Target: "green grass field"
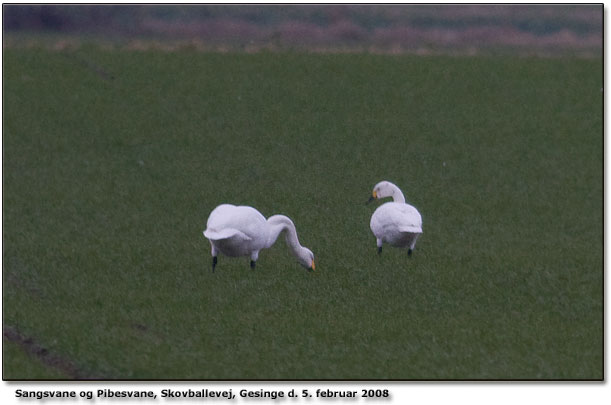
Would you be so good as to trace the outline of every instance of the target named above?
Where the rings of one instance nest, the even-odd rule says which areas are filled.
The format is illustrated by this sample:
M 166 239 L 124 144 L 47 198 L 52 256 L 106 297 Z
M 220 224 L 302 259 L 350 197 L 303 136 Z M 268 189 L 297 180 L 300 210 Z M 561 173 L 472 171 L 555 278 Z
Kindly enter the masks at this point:
M 106 50 L 86 46 L 76 51 L 55 52 L 38 49 L 4 49 L 3 59 L 3 325 L 79 368 L 79 376 L 45 364 L 43 357 L 24 350 L 24 341 L 3 339 L 3 378 L 211 379 L 601 379 L 603 375 L 603 60 L 551 58 L 404 56 L 274 53 L 242 54 Z M 220 258 L 216 273 L 211 272 L 210 247 L 202 234 L 210 211 L 219 203 L 249 204 L 268 216 L 282 213 L 294 219 L 301 243 L 315 252 L 317 271 L 310 274 L 297 264 L 282 239 L 271 249 L 262 251 L 255 272 L 245 259 Z M 394 181 L 422 214 L 424 232 L 411 259 L 406 251 L 387 247 L 379 258 L 368 221 L 377 204 L 364 205 L 379 180 Z

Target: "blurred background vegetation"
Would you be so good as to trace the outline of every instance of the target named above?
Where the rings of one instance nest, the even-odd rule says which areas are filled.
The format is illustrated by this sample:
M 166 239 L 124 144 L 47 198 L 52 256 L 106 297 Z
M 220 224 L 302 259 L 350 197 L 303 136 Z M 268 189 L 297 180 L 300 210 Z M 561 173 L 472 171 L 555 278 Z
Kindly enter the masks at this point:
M 505 51 L 544 55 L 567 54 L 599 57 L 602 53 L 603 5 L 338 5 L 311 5 L 3 5 L 4 46 L 45 45 L 62 48 L 81 45 L 83 39 L 108 45 L 135 48 L 151 47 L 162 48 L 189 47 L 203 50 L 232 51 L 289 50 L 400 53 L 470 53 Z

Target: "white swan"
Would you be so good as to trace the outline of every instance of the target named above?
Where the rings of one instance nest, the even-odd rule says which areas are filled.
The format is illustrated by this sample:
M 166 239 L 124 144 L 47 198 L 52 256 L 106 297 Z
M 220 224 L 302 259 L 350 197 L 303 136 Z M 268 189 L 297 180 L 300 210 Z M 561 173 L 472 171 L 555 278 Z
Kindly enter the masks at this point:
M 378 253 L 382 253 L 382 244 L 386 243 L 396 247 L 408 247 L 408 254 L 410 257 L 419 237 L 422 233 L 422 219 L 420 214 L 416 208 L 410 205 L 405 203 L 405 197 L 399 188 L 395 185 L 387 181 L 382 181 L 375 185 L 371 196 L 368 202 L 378 199 L 388 197 L 392 197 L 394 202 L 388 202 L 378 207 L 372 215 L 370 223 L 370 227 L 376 238 L 378 249 Z
M 300 245 L 294 225 L 290 218 L 283 215 L 275 215 L 266 220 L 260 212 L 250 206 L 237 206 L 229 204 L 221 204 L 211 212 L 207 222 L 207 228 L 203 233 L 206 238 L 210 240 L 213 260 L 212 265 L 213 273 L 217 263 L 217 257 L 219 252 L 231 257 L 250 256 L 251 260 L 250 265 L 254 269 L 260 250 L 271 247 L 275 242 L 281 232 L 286 231 L 285 239 L 299 263 L 311 271 L 315 270 L 314 255 L 310 250 Z

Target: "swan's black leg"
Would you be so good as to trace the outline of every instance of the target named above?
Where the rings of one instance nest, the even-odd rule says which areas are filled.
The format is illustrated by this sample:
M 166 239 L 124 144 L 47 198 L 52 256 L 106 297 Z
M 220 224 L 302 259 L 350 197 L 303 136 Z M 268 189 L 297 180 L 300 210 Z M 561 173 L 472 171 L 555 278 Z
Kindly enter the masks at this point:
M 382 252 L 382 246 L 379 246 L 378 249 L 378 254 L 381 254 Z
M 409 249 L 408 250 L 408 256 L 411 257 L 412 256 L 412 252 L 413 252 L 411 248 Z
M 212 271 L 215 272 L 215 269 L 217 262 L 218 261 L 216 256 L 214 256 L 212 260 Z
M 256 262 L 252 260 L 250 262 L 250 266 L 253 271 L 255 268 Z

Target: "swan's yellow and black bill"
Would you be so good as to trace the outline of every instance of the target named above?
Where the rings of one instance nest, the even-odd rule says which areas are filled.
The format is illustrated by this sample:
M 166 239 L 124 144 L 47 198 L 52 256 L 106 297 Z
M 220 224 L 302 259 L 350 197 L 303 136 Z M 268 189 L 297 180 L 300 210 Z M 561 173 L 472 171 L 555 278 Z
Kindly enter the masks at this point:
M 315 263 L 313 259 L 312 262 L 310 270 L 314 271 L 315 269 Z
M 372 198 L 377 199 L 377 192 L 374 190 L 372 193 Z

